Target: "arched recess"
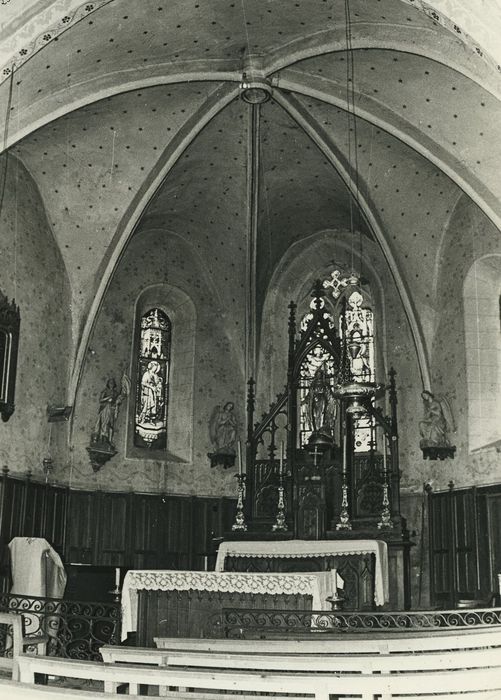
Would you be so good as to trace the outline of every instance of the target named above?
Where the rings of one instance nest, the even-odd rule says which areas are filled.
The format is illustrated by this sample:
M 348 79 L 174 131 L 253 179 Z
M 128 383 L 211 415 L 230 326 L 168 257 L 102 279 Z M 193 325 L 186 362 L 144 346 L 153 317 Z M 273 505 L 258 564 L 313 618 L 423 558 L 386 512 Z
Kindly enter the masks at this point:
M 344 156 L 334 146 L 318 124 L 291 95 L 287 96 L 277 92 L 274 97 L 276 101 L 296 122 L 312 140 L 336 170 L 353 197 L 357 194 L 356 199 L 362 214 L 373 233 L 382 251 L 392 275 L 403 305 L 412 333 L 412 337 L 415 345 L 423 387 L 430 390 L 430 380 L 429 361 L 421 327 L 409 294 L 379 222 L 374 208 L 364 193 L 356 190 L 355 184 L 350 172 L 350 167 L 345 161 Z
M 314 280 L 327 278 L 336 266 L 351 272 L 351 266 L 365 277 L 371 290 L 375 316 L 378 378 L 382 381 L 391 363 L 387 350 L 386 315 L 385 293 L 383 283 L 385 277 L 391 283 L 389 271 L 385 274 L 386 264 L 376 244 L 365 240 L 363 258 L 352 244 L 353 238 L 351 232 L 327 230 L 316 233 L 293 244 L 288 250 L 275 270 L 267 289 L 260 325 L 260 338 L 258 350 L 257 395 L 259 402 L 258 410 L 265 410 L 286 381 L 288 336 L 287 318 L 289 301 L 294 301 L 298 306 L 298 324 L 302 313 L 306 311 Z
M 493 254 L 482 257 L 475 261 L 469 270 L 464 281 L 463 294 L 468 403 L 468 434 L 470 451 L 481 448 L 501 440 L 501 254 Z
M 138 225 L 145 210 L 159 188 L 184 151 L 208 122 L 236 97 L 236 88 L 222 86 L 216 90 L 186 124 L 165 150 L 154 169 L 149 174 L 140 190 L 125 213 L 109 247 L 110 253 L 99 268 L 98 275 L 100 282 L 85 321 L 78 343 L 68 389 L 68 403 L 73 404 L 76 395 L 89 340 L 105 294 L 117 266 L 133 233 Z
M 195 364 L 195 346 L 196 312 L 194 303 L 184 291 L 170 284 L 164 283 L 148 286 L 143 290 L 136 301 L 131 345 L 130 374 L 132 385 L 128 408 L 126 457 L 144 460 L 192 462 L 194 368 Z M 159 308 L 171 321 L 171 344 L 169 378 L 169 394 L 167 424 L 167 444 L 165 450 L 153 450 L 147 447 L 138 447 L 134 445 L 134 432 L 136 405 L 136 384 L 138 376 L 138 363 L 139 327 L 142 316 L 151 308 Z

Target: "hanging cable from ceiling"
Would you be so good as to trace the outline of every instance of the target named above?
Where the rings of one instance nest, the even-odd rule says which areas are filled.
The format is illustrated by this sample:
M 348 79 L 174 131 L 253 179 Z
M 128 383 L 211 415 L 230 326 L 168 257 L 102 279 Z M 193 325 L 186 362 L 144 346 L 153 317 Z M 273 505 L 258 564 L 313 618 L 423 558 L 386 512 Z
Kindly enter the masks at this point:
M 352 39 L 352 26 L 350 6 L 350 0 L 345 0 L 344 4 L 345 16 L 346 71 L 346 95 L 348 122 L 348 158 L 349 176 L 352 182 L 350 190 L 350 232 L 352 237 L 351 256 L 351 263 L 352 273 L 354 269 L 354 249 L 355 227 L 359 236 L 359 255 L 360 277 L 362 273 L 362 266 L 363 244 L 361 226 L 360 190 L 359 177 L 357 119 L 355 101 L 355 78 L 354 53 Z M 356 214 L 353 213 L 353 199 L 356 206 Z

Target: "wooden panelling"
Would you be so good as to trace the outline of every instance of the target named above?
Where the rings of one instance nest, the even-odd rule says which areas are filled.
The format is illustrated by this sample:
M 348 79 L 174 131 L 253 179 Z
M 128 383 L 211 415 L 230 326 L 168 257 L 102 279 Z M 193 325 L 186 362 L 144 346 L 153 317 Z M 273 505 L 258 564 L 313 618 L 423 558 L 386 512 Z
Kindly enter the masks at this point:
M 455 607 L 460 600 L 473 600 L 488 599 L 489 594 L 498 593 L 497 573 L 501 571 L 501 484 L 486 487 L 475 487 L 430 494 L 429 501 L 431 597 L 432 604 L 442 607 Z
M 128 503 L 130 499 L 129 494 L 115 494 L 100 492 L 98 496 L 98 507 L 99 511 L 98 518 L 99 525 L 98 538 L 98 545 L 96 549 L 95 556 L 98 565 L 124 567 L 127 560 L 129 546 L 128 527 Z
M 97 493 L 80 491 L 70 491 L 68 507 L 67 540 L 65 556 L 68 563 L 95 564 L 96 562 L 98 549 L 96 541 L 97 517 L 98 511 L 96 507 Z
M 69 497 L 69 489 L 49 486 L 45 491 L 45 507 L 44 512 L 43 535 L 59 554 L 64 558 L 66 549 L 66 534 L 68 526 L 68 522 L 67 513 Z
M 214 564 L 215 556 L 210 554 L 211 540 L 230 528 L 235 509 L 234 499 L 225 499 L 82 491 L 11 477 L 3 471 L 0 475 L 0 545 L 6 545 L 14 536 L 45 537 L 62 557 L 64 562 L 91 565 L 97 567 L 120 567 L 124 569 L 152 568 L 203 569 L 206 562 Z
M 489 541 L 489 556 L 488 560 L 490 565 L 488 573 L 491 581 L 492 590 L 499 591 L 497 574 L 501 574 L 501 493 L 497 494 L 491 494 L 486 497 L 487 515 Z
M 131 515 L 131 545 L 132 549 L 130 553 L 133 569 L 150 569 L 158 566 L 158 554 L 160 541 L 159 514 L 161 503 L 160 497 L 143 495 L 132 496 L 130 509 Z

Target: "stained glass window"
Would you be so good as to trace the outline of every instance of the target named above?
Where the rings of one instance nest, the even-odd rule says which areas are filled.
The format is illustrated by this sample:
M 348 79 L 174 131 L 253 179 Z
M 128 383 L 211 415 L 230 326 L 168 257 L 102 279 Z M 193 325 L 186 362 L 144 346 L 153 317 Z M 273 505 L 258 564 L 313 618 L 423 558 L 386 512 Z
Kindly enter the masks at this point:
M 375 382 L 375 376 L 373 318 L 373 311 L 363 306 L 364 299 L 360 291 L 356 290 L 346 293 L 345 321 L 340 317 L 340 334 L 342 338 L 345 333 L 351 372 L 355 380 L 359 382 Z M 355 422 L 354 429 L 354 440 L 355 452 L 366 452 L 374 449 L 375 431 L 374 419 L 370 416 L 358 418 Z
M 351 370 L 355 381 L 375 382 L 374 325 L 373 313 L 361 292 L 360 278 L 354 273 L 346 274 L 336 268 L 323 283 L 323 287 L 329 290 L 325 303 L 324 317 L 333 325 L 338 324 L 340 337 L 346 336 L 347 347 Z M 320 421 L 319 412 L 323 411 L 323 419 L 326 433 L 334 435 L 337 408 L 332 393 L 336 380 L 336 372 L 331 359 L 320 345 L 314 347 L 303 363 L 301 370 L 300 395 L 300 423 L 299 430 L 301 446 L 305 446 L 313 430 L 318 430 L 318 426 L 314 426 L 315 419 L 313 407 L 316 401 L 317 418 L 316 423 Z M 358 418 L 354 426 L 355 452 L 366 452 L 375 448 L 375 427 L 372 417 Z M 306 328 L 313 315 L 310 309 L 302 316 L 300 327 L 303 332 Z M 314 300 L 310 305 L 313 309 Z
M 170 362 L 171 346 L 171 323 L 168 317 L 161 309 L 153 308 L 143 315 L 140 322 L 140 330 L 139 353 L 137 367 L 135 423 L 134 442 L 135 446 L 157 449 L 166 449 Z

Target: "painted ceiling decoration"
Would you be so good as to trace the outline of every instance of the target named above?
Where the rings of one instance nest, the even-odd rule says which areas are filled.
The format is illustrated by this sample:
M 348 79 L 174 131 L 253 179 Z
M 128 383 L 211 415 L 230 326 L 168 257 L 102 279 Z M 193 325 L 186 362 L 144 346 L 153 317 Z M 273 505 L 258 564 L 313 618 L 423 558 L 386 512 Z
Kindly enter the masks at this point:
M 0 23 L 0 34 L 5 39 L 0 54 L 2 63 L 1 74 L 4 79 L 9 76 L 12 70 L 18 68 L 40 50 L 84 18 L 109 3 L 118 0 L 95 0 L 83 3 L 78 0 L 62 0 L 43 3 L 43 7 L 38 11 L 34 1 L 23 2 L 23 7 L 18 9 L 12 6 L 11 15 Z M 435 22 L 460 38 L 474 52 L 501 73 L 501 56 L 496 28 L 501 26 L 501 13 L 494 7 L 488 8 L 479 0 L 473 0 L 466 9 L 462 0 L 435 0 L 435 2 L 425 2 L 421 0 L 399 0 L 424 13 Z M 4 6 L 11 0 L 1 0 Z
M 383 252 L 413 330 L 424 384 L 428 384 L 428 365 L 444 235 L 458 203 L 467 195 L 496 226 L 501 227 L 501 182 L 497 173 L 501 156 L 500 71 L 491 36 L 497 17 L 474 22 L 471 8 L 461 13 L 457 0 L 351 0 L 355 101 L 359 192 L 356 188 L 347 116 L 345 12 L 340 0 L 298 0 L 294 3 L 178 0 L 95 0 L 85 3 L 71 0 L 24 2 L 26 15 L 13 12 L 17 0 L 10 0 L 8 20 L 0 26 L 3 45 L 0 93 L 0 132 L 12 158 L 21 160 L 39 189 L 52 233 L 61 253 L 72 290 L 73 367 L 67 404 L 73 403 L 92 328 L 115 269 L 131 240 L 154 229 L 184 240 L 206 264 L 224 307 L 232 308 L 238 297 L 227 290 L 241 283 L 242 270 L 253 270 L 247 281 L 258 314 L 277 269 L 290 247 L 324 230 L 341 237 L 350 231 L 350 207 L 357 199 L 357 229 Z

